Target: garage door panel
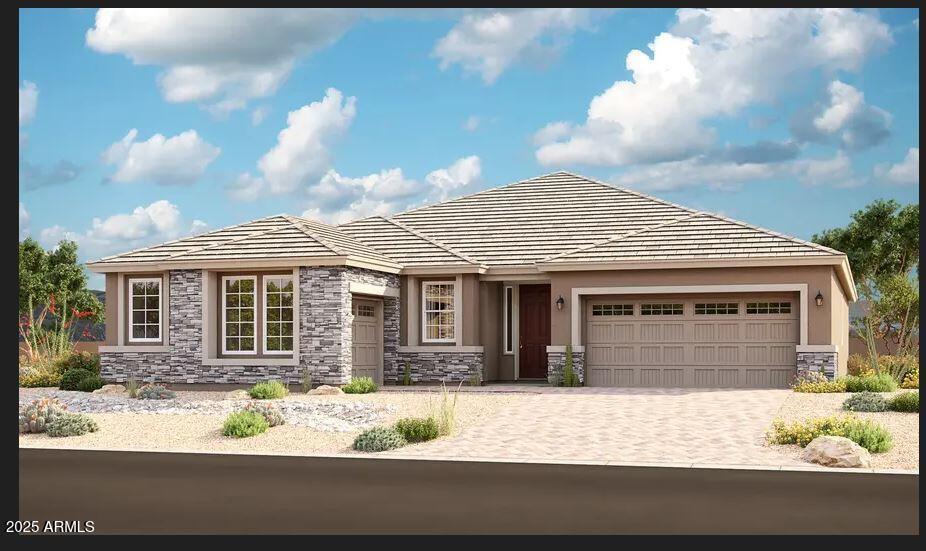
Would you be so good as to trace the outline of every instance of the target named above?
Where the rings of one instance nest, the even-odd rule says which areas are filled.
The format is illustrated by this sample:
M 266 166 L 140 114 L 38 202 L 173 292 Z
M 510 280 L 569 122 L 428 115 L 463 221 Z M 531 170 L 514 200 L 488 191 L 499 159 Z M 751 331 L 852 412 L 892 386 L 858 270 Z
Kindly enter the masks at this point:
M 746 315 L 746 302 L 760 302 L 770 300 L 743 296 L 739 298 L 726 297 L 718 302 L 738 305 L 732 311 L 720 312 L 721 307 L 700 306 L 700 312 L 696 315 L 694 304 L 705 299 L 670 297 L 647 297 L 638 299 L 590 300 L 586 311 L 587 327 L 586 367 L 589 386 L 749 387 L 787 387 L 794 375 L 796 359 L 795 347 L 799 330 L 797 300 L 791 296 L 772 299 L 792 302 L 792 309 L 784 314 Z M 642 303 L 684 303 L 683 314 L 655 315 L 640 316 Z M 594 304 L 628 304 L 633 302 L 633 315 L 592 316 Z M 604 307 L 599 311 L 617 309 Z

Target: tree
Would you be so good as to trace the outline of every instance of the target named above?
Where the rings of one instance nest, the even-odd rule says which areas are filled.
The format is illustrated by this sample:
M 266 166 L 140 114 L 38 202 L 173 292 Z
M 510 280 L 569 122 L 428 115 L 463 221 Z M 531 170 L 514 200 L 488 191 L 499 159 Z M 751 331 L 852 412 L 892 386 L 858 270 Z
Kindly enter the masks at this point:
M 855 278 L 858 294 L 866 300 L 868 308 L 863 317 L 856 321 L 857 329 L 866 342 L 872 362 L 876 362 L 875 339 L 881 339 L 889 349 L 901 354 L 910 352 L 913 334 L 918 330 L 919 320 L 918 273 L 919 253 L 919 204 L 912 204 L 902 207 L 894 200 L 877 200 L 853 214 L 851 223 L 846 227 L 827 230 L 812 237 L 813 241 L 846 253 Z
M 90 312 L 84 316 L 96 322 L 102 321 L 103 308 L 96 296 L 87 289 L 87 278 L 82 267 L 77 260 L 77 243 L 63 239 L 53 251 L 46 251 L 31 237 L 19 243 L 19 317 L 31 316 L 35 307 L 48 307 L 53 303 L 70 311 Z

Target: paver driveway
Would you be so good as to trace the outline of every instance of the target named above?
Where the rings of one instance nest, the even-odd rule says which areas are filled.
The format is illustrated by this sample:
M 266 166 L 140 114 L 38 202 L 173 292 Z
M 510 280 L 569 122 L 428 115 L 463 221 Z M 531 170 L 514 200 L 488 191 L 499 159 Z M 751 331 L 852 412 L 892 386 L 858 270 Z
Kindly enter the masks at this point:
M 455 436 L 395 450 L 402 455 L 483 458 L 504 458 L 724 464 L 759 465 L 799 464 L 774 449 L 763 445 L 764 435 L 789 391 L 766 389 L 709 390 L 699 389 L 550 389 L 521 396 L 480 424 L 466 428 Z

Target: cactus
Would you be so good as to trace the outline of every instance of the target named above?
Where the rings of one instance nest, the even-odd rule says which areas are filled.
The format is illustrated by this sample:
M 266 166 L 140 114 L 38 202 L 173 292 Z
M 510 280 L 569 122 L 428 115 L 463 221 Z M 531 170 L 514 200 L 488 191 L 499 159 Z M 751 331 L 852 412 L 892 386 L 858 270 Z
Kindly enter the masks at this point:
M 19 411 L 19 427 L 20 433 L 39 433 L 44 432 L 49 423 L 57 418 L 66 414 L 66 406 L 52 398 L 44 398 L 33 401 Z

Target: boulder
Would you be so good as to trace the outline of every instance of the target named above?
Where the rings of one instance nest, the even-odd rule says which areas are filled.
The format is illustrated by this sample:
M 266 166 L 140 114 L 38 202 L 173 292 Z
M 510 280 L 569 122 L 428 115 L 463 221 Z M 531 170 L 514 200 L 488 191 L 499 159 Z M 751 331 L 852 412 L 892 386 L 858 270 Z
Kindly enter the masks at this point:
M 328 385 L 322 385 L 318 387 L 309 391 L 307 394 L 312 395 L 334 395 L 343 394 L 343 392 L 340 388 Z
M 242 389 L 237 389 L 239 390 L 235 390 L 225 393 L 225 399 L 230 400 L 246 400 L 251 398 L 247 391 Z
M 106 384 L 100 388 L 93 391 L 93 393 L 100 394 L 121 394 L 126 392 L 126 386 L 119 384 Z
M 808 444 L 802 455 L 803 460 L 831 467 L 856 468 L 866 468 L 871 466 L 871 456 L 867 450 L 848 438 L 836 436 L 821 436 L 816 438 Z

